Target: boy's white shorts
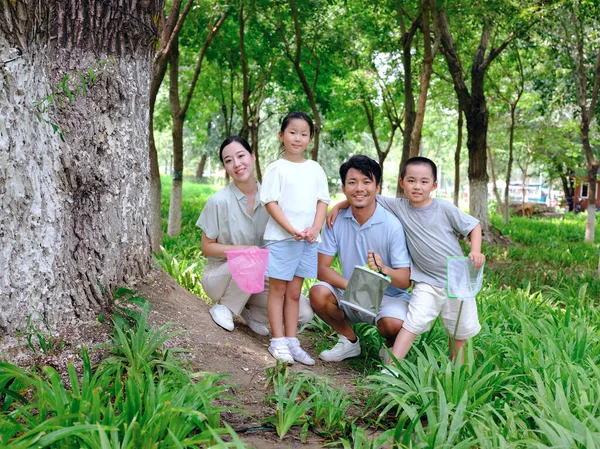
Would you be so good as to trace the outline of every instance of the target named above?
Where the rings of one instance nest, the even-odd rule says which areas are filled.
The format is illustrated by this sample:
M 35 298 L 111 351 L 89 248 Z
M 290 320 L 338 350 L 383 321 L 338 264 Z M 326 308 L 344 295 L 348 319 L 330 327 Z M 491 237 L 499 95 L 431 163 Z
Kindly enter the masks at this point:
M 477 335 L 481 329 L 478 318 L 477 307 L 475 299 L 460 301 L 455 298 L 448 298 L 445 288 L 439 288 L 423 282 L 415 282 L 412 292 L 412 297 L 409 303 L 407 316 L 403 327 L 414 334 L 419 335 L 429 330 L 432 324 L 439 315 L 449 336 L 454 336 L 460 306 L 463 302 L 458 328 L 456 332 L 456 339 L 463 340 Z

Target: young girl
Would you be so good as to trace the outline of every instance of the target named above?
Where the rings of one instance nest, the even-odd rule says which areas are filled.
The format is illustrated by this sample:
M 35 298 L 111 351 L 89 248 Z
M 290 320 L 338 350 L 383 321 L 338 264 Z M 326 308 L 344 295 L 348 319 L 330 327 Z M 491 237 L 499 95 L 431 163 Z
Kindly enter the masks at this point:
M 308 365 L 314 365 L 315 361 L 301 348 L 297 336 L 299 298 L 304 278 L 317 278 L 317 244 L 319 233 L 325 218 L 329 199 L 328 185 L 325 173 L 318 163 L 301 156 L 310 143 L 314 133 L 313 121 L 303 112 L 293 112 L 284 117 L 279 134 L 279 139 L 283 146 L 284 152 L 282 158 L 268 166 L 265 172 L 260 197 L 270 216 L 265 231 L 264 238 L 267 243 L 277 242 L 269 246 L 270 251 L 267 271 L 270 287 L 267 304 L 267 308 L 272 336 L 269 351 L 275 358 L 290 363 L 296 361 Z

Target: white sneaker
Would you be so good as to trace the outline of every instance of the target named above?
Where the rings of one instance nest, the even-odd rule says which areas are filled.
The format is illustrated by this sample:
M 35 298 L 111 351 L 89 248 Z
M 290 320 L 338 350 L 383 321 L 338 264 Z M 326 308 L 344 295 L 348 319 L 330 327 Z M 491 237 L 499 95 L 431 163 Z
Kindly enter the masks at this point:
M 250 310 L 244 307 L 240 315 L 246 322 L 246 323 L 251 330 L 256 333 L 263 336 L 269 336 L 269 330 L 266 325 L 260 322 L 253 319 L 252 315 Z
M 287 345 L 286 338 L 281 336 L 280 338 L 272 338 L 268 350 L 275 359 L 280 360 L 289 364 L 293 364 L 294 360 Z
M 216 304 L 209 311 L 211 316 L 215 322 L 217 324 L 224 329 L 229 331 L 233 331 L 234 327 L 233 318 L 231 311 L 225 306 L 220 304 Z
M 383 344 L 379 352 L 379 356 L 381 360 L 383 365 L 390 365 L 391 361 L 391 356 L 389 352 L 389 350 L 385 344 Z
M 294 337 L 295 338 L 286 337 L 287 343 L 288 348 L 294 360 L 305 365 L 315 365 L 315 360 L 311 358 L 309 354 L 301 348 L 300 343 L 298 339 Z
M 339 334 L 339 340 L 335 346 L 332 349 L 323 351 L 319 356 L 319 358 L 325 361 L 332 361 L 337 362 L 342 360 L 360 355 L 361 352 L 360 343 L 357 336 L 357 341 L 354 343 L 350 342 L 345 336 Z

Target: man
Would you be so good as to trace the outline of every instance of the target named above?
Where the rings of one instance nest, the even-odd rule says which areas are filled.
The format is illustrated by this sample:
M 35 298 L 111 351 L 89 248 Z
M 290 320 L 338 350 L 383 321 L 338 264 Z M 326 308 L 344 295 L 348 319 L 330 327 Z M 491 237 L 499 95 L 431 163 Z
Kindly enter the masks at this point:
M 352 157 L 340 167 L 342 190 L 351 207 L 341 210 L 333 226 L 324 228 L 318 251 L 318 282 L 310 289 L 309 296 L 314 312 L 339 334 L 339 341 L 332 349 L 323 351 L 319 357 L 325 361 L 339 361 L 360 355 L 360 343 L 350 324 L 365 322 L 376 325 L 380 334 L 385 338 L 387 347 L 393 346 L 395 338 L 401 329 L 406 315 L 410 296 L 406 291 L 410 284 L 410 259 L 406 246 L 404 230 L 397 218 L 377 204 L 376 197 L 381 185 L 381 169 L 377 162 L 365 156 L 359 155 Z M 368 263 L 371 268 L 380 267 L 383 273 L 391 278 L 391 283 L 386 290 L 377 316 L 373 317 L 340 303 L 355 265 L 363 266 Z M 342 268 L 341 275 L 330 266 L 338 253 Z M 380 353 L 387 363 L 387 351 L 383 347 Z

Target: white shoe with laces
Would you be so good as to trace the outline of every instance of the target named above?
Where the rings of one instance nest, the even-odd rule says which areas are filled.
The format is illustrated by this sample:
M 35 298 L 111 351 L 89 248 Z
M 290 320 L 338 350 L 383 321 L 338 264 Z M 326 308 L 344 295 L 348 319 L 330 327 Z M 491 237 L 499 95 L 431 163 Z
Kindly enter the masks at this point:
M 253 319 L 250 309 L 244 308 L 240 315 L 246 322 L 246 323 L 251 330 L 259 335 L 265 336 L 269 336 L 269 330 L 266 325 L 260 322 Z
M 285 337 L 281 337 L 279 338 L 272 338 L 268 350 L 275 359 L 280 360 L 289 364 L 294 364 L 294 359 L 291 354 Z
M 353 343 L 344 336 L 339 334 L 339 340 L 335 346 L 332 349 L 323 351 L 319 356 L 319 358 L 325 361 L 331 361 L 338 362 L 348 358 L 354 357 L 360 355 L 361 351 L 360 343 L 357 336 L 357 341 Z
M 291 338 L 286 336 L 287 344 L 288 348 L 294 360 L 305 365 L 311 365 L 309 366 L 315 365 L 315 360 L 311 358 L 309 354 L 301 348 L 299 340 L 295 337 Z
M 212 318 L 215 322 L 217 324 L 224 329 L 229 331 L 233 331 L 234 327 L 232 312 L 225 306 L 221 304 L 215 304 L 209 311 Z

